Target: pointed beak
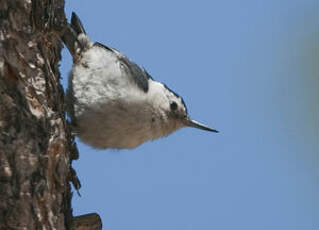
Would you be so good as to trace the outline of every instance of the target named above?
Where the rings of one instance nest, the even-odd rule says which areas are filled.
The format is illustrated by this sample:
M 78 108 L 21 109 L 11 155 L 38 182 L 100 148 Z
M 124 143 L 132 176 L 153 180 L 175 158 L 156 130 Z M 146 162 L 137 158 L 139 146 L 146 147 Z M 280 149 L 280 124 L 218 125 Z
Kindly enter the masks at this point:
M 212 132 L 218 133 L 218 131 L 214 129 L 212 129 L 203 124 L 200 123 L 187 117 L 184 121 L 184 123 L 186 126 L 200 129 Z

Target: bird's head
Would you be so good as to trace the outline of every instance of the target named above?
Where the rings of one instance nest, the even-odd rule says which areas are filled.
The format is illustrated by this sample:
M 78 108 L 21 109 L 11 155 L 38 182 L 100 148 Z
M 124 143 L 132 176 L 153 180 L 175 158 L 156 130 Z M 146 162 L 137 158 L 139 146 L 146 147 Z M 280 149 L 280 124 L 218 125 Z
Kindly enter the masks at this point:
M 182 97 L 181 97 L 176 93 L 172 90 L 168 88 L 165 84 L 159 83 L 160 85 L 158 86 L 159 90 L 158 89 L 161 100 L 161 105 L 160 105 L 165 113 L 168 120 L 168 124 L 172 129 L 172 131 L 183 127 L 191 127 L 203 130 L 217 133 L 218 131 L 198 122 L 198 121 L 191 119 L 188 113 L 186 105 Z

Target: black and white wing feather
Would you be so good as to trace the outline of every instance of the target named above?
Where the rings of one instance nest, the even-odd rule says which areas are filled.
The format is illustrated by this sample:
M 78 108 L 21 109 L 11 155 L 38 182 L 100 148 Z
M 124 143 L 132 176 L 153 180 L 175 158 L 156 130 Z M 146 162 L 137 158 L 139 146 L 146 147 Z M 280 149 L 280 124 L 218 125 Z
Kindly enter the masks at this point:
M 118 51 L 105 45 L 95 41 L 94 46 L 98 46 L 103 48 L 109 51 L 114 53 L 117 56 L 118 60 L 122 65 L 128 76 L 131 77 L 137 86 L 141 89 L 146 93 L 148 92 L 149 86 L 148 80 L 153 78 L 147 73 L 148 72 L 140 67 L 135 63 L 131 61 L 124 55 Z

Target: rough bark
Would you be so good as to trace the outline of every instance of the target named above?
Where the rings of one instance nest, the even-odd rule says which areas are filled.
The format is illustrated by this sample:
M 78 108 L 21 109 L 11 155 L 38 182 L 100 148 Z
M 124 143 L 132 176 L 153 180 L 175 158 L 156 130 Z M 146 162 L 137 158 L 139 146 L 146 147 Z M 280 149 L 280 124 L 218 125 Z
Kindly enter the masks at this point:
M 0 229 L 71 229 L 72 218 L 70 181 L 72 177 L 71 163 L 75 150 L 65 118 L 64 111 L 63 89 L 59 82 L 59 77 L 58 63 L 61 57 L 60 53 L 62 46 L 60 35 L 66 22 L 63 0 L 0 0 Z
M 89 214 L 83 215 L 73 218 L 73 221 L 72 230 L 101 230 L 102 228 L 102 223 L 100 218 L 98 214 L 94 213 Z

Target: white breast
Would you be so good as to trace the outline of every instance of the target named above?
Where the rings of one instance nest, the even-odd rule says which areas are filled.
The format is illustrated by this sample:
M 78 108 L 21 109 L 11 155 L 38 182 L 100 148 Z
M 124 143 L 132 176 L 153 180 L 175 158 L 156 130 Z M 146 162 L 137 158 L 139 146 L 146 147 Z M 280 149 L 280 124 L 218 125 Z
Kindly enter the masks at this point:
M 84 53 L 80 63 L 73 66 L 71 78 L 70 78 L 74 96 L 73 106 L 74 110 L 73 118 L 76 122 L 76 132 L 82 141 L 96 148 L 134 148 L 146 141 L 165 136 L 181 127 L 174 123 L 170 124 L 167 116 L 165 110 L 169 103 L 162 92 L 163 88 L 162 84 L 149 79 L 149 91 L 146 93 L 130 80 L 122 69 L 115 55 L 98 47 L 93 47 Z

